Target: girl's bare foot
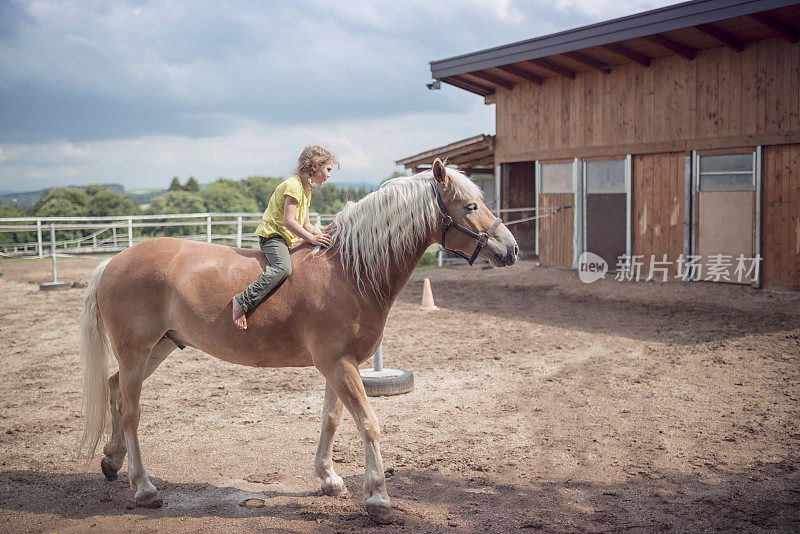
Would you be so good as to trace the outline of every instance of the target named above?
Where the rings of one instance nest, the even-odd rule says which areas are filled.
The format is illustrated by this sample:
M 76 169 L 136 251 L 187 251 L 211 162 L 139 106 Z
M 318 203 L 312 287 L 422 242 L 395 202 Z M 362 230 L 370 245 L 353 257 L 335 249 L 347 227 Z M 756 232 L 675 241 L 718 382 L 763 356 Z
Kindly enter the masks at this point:
M 244 310 L 238 302 L 236 298 L 232 298 L 232 318 L 234 323 L 239 329 L 246 330 L 247 326 L 246 315 Z

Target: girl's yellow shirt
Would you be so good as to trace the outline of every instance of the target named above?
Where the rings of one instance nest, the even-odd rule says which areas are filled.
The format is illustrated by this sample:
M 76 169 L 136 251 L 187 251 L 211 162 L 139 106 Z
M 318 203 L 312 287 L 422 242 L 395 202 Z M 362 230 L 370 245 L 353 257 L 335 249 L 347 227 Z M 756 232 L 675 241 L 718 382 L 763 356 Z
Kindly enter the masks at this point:
M 290 248 L 302 240 L 286 228 L 283 223 L 283 218 L 286 196 L 290 196 L 297 199 L 298 205 L 294 218 L 302 227 L 309 213 L 310 199 L 309 193 L 305 190 L 299 177 L 295 175 L 279 184 L 275 190 L 262 217 L 262 221 L 254 233 L 266 238 L 278 235 L 282 236 L 286 244 Z

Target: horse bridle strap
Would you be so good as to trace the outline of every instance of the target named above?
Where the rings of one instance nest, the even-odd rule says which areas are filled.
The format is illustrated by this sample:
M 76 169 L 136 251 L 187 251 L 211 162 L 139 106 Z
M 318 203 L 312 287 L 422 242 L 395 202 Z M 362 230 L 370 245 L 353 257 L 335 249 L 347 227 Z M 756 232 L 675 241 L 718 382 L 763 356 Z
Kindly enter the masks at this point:
M 470 266 L 471 266 L 488 240 L 502 223 L 501 219 L 497 218 L 491 227 L 485 232 L 478 234 L 458 223 L 449 215 L 445 207 L 435 180 L 433 178 L 430 183 L 434 193 L 438 208 L 442 217 L 442 235 L 441 244 L 444 249 L 467 261 Z M 445 244 L 446 233 L 451 227 L 471 237 L 476 240 L 476 247 L 471 256 L 468 256 L 462 252 L 456 250 L 448 249 Z

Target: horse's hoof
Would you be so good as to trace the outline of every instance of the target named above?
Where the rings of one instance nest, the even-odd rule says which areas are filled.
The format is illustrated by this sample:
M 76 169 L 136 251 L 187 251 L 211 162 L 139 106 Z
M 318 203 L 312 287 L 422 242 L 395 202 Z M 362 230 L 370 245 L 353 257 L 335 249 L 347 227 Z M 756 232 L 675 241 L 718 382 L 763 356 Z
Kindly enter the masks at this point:
M 348 491 L 343 481 L 338 482 L 326 483 L 322 485 L 322 491 L 324 495 L 336 497 L 343 497 L 347 495 Z
M 103 473 L 107 480 L 112 481 L 117 479 L 118 474 L 118 470 L 115 470 L 107 460 L 103 458 L 100 465 Z
M 136 495 L 135 500 L 137 506 L 149 508 L 160 508 L 163 504 L 163 500 L 156 491 L 152 493 L 148 493 L 141 495 Z
M 369 498 L 366 504 L 366 510 L 369 517 L 374 521 L 380 524 L 389 524 L 394 522 L 389 501 L 387 500 L 383 500 L 372 502 L 371 503 Z

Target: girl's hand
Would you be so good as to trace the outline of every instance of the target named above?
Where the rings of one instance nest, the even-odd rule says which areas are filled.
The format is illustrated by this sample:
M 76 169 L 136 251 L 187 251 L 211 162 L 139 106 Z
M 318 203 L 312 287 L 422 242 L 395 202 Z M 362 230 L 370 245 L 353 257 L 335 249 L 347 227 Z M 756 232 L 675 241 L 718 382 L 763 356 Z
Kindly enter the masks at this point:
M 312 238 L 308 241 L 313 245 L 326 247 L 330 246 L 331 242 L 331 236 L 327 234 L 321 233 L 312 235 Z

